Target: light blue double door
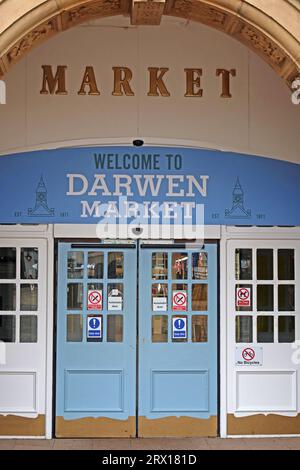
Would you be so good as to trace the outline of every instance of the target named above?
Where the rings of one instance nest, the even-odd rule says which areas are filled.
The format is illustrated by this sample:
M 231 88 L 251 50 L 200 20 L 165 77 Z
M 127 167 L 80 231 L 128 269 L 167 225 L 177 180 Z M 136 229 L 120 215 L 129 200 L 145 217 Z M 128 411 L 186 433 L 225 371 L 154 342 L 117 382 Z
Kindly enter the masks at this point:
M 182 436 L 217 435 L 217 245 L 207 245 L 201 249 L 171 246 L 139 245 L 107 245 L 84 243 L 59 243 L 58 254 L 56 378 L 56 437 Z

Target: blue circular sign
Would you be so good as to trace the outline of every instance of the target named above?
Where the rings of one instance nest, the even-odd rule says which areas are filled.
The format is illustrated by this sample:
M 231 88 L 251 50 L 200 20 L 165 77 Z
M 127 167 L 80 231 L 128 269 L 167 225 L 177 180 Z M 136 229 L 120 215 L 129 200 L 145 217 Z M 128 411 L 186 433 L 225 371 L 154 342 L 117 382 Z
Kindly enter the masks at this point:
M 180 330 L 184 328 L 185 326 L 185 322 L 184 320 L 179 318 L 180 319 L 176 319 L 174 323 L 174 327 L 178 330 Z
M 89 327 L 93 329 L 95 329 L 99 328 L 100 324 L 100 322 L 98 318 L 91 318 L 89 321 Z

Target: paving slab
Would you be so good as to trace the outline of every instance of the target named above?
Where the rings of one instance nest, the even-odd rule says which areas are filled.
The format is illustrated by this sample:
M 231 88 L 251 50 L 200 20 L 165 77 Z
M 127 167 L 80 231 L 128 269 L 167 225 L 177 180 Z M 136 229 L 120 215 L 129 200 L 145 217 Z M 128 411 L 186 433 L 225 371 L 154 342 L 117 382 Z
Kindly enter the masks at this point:
M 93 440 L 91 439 L 54 439 L 54 445 L 53 449 L 56 450 L 65 450 L 63 449 L 70 450 L 93 450 Z
M 94 439 L 92 440 L 93 444 L 93 449 L 96 450 L 126 450 L 130 450 L 131 446 L 131 439 Z
M 209 449 L 206 439 L 202 438 L 182 438 L 184 439 L 176 438 L 140 438 L 136 439 L 131 439 L 131 448 L 138 450 L 186 450 L 200 450 Z
M 93 450 L 110 451 L 119 450 L 212 450 L 300 450 L 300 438 L 244 438 L 240 439 L 202 438 L 138 438 L 136 439 L 53 439 L 49 440 L 41 439 L 0 439 L 0 450 Z

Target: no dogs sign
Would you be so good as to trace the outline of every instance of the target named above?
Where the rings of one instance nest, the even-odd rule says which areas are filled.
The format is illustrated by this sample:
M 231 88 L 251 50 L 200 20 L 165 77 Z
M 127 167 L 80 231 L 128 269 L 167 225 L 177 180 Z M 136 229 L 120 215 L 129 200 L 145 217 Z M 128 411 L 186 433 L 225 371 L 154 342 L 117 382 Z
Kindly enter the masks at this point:
M 236 307 L 250 307 L 251 305 L 251 288 L 249 287 L 237 287 L 236 290 Z

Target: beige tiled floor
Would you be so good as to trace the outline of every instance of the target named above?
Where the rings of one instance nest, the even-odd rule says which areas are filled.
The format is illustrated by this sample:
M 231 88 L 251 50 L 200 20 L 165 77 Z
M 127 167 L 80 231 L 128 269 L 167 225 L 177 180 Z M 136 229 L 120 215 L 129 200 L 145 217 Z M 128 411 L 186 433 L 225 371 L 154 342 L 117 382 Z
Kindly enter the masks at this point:
M 300 438 L 272 438 L 258 439 L 254 438 L 248 439 L 194 438 L 178 439 L 166 438 L 160 439 L 66 439 L 36 440 L 24 439 L 0 440 L 0 450 L 57 450 L 61 449 L 72 450 L 136 450 L 222 450 L 247 449 L 256 450 L 269 449 L 273 450 L 288 449 L 300 449 Z

